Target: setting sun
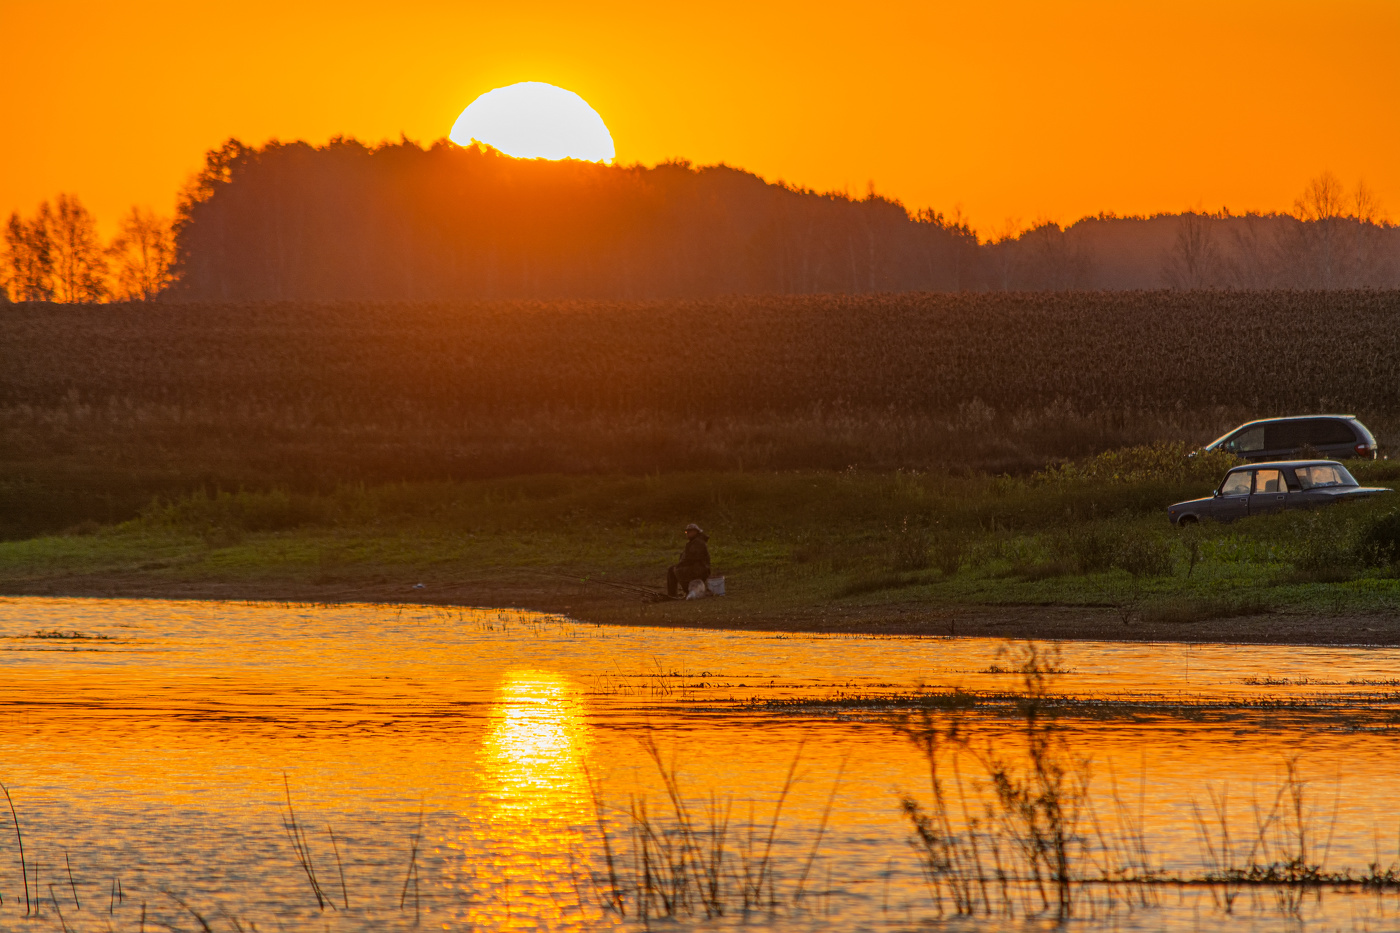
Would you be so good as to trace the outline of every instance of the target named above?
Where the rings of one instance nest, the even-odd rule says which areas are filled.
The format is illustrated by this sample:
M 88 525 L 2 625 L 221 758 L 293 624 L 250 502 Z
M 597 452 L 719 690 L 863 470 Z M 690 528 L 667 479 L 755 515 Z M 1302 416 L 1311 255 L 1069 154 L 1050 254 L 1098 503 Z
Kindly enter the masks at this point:
M 461 113 L 451 130 L 450 139 L 463 147 L 477 141 L 517 158 L 567 159 L 611 163 L 615 155 L 613 139 L 600 115 L 576 93 L 543 82 L 522 82 L 490 91 L 480 96 Z

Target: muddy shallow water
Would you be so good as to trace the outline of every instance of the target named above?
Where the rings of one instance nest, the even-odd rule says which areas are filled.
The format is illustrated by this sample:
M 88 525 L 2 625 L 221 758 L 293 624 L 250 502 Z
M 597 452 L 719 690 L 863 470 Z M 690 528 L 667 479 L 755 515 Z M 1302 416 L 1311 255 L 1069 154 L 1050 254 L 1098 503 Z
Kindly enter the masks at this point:
M 991 696 L 1021 689 L 1015 652 L 993 639 L 793 635 L 593 626 L 529 613 L 367 605 L 334 606 L 18 598 L 0 600 L 0 779 L 12 794 L 26 853 L 22 866 L 12 822 L 0 820 L 0 928 L 78 930 L 161 928 L 290 930 L 642 928 L 636 911 L 674 912 L 680 929 L 914 929 L 933 921 L 970 929 L 1045 924 L 1044 901 L 1028 887 L 983 900 L 994 918 L 953 918 L 954 904 L 926 884 L 899 798 L 930 799 L 928 765 L 894 726 L 902 707 L 880 700 L 955 689 Z M 1281 856 L 1299 830 L 1310 863 L 1357 873 L 1396 862 L 1400 779 L 1400 649 L 1067 642 L 1053 655 L 1056 738 L 1086 787 L 1075 846 L 1085 877 L 1107 865 L 1116 839 L 1139 838 L 1136 860 L 1159 876 L 1200 877 L 1228 830 L 1235 855 Z M 1275 929 L 1284 921 L 1346 930 L 1400 927 L 1397 894 L 1326 886 L 1297 890 L 1164 885 L 1125 893 L 1104 885 L 1077 893 L 1070 924 L 1085 929 Z M 720 843 L 715 897 L 640 904 L 639 879 L 648 871 L 662 893 L 675 811 L 660 773 L 670 769 L 689 818 Z M 954 710 L 966 742 L 956 777 L 973 814 L 991 804 L 986 760 L 1017 760 L 1025 718 L 1011 699 Z M 701 864 L 699 849 L 668 856 Z M 655 833 L 644 863 L 637 839 Z

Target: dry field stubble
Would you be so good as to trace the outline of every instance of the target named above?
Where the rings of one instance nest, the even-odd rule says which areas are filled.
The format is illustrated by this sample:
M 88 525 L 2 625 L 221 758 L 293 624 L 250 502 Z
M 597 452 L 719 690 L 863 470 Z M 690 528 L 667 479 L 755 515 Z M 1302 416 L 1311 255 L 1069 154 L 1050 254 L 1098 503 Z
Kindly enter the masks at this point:
M 420 304 L 292 303 L 0 308 L 0 509 L 8 536 L 130 515 L 154 495 L 198 488 L 325 488 L 339 483 L 466 478 L 541 472 L 634 472 L 685 469 L 895 468 L 1018 471 L 1119 446 L 1169 440 L 1201 441 L 1247 417 L 1322 410 L 1355 411 L 1387 442 L 1400 401 L 1400 291 L 1082 293 L 769 297 L 676 303 Z

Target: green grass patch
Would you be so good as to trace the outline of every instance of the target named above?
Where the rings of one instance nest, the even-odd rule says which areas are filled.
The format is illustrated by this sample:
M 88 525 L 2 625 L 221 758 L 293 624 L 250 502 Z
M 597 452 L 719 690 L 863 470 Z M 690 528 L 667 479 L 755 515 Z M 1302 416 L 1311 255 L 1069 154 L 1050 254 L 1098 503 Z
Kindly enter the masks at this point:
M 134 521 L 72 529 L 70 533 L 0 543 L 0 586 L 10 592 L 61 591 L 63 579 L 106 577 L 171 582 L 287 583 L 350 587 L 381 581 L 482 584 L 508 594 L 543 587 L 541 570 L 570 578 L 659 585 L 682 545 L 681 527 L 694 520 L 710 531 L 715 570 L 730 578 L 731 603 L 769 614 L 823 606 L 916 603 L 938 606 L 1010 604 L 1115 607 L 1130 618 L 1173 624 L 1291 609 L 1319 612 L 1392 610 L 1400 606 L 1396 505 L 1384 499 L 1177 530 L 1168 525 L 1165 507 L 1172 502 L 1209 493 L 1223 464 L 1188 462 L 1175 451 L 1123 452 L 1025 477 L 896 472 L 691 473 L 644 476 L 544 476 L 472 482 L 341 486 L 321 495 L 280 490 L 216 492 L 151 502 Z M 1391 463 L 1359 464 L 1362 482 L 1394 482 Z

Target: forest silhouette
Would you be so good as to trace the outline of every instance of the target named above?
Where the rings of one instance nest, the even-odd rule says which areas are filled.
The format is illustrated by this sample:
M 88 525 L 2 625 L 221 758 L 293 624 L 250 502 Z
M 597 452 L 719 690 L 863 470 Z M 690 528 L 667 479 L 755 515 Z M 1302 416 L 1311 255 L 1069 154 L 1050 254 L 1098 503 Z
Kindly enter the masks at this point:
M 792 189 L 724 165 L 696 168 L 682 162 L 624 168 L 587 162 L 514 159 L 483 148 L 441 142 L 424 149 L 408 141 L 371 148 L 352 140 L 335 140 L 321 149 L 298 143 L 249 148 L 232 140 L 213 154 L 184 199 L 178 223 L 178 289 L 186 297 L 227 299 L 666 298 L 760 292 L 803 293 L 961 289 L 960 267 L 977 249 L 972 230 L 927 212 L 912 219 L 900 205 L 877 196 L 858 200 Z
M 77 303 L 110 300 L 405 300 L 700 299 L 727 295 L 1234 288 L 1400 288 L 1400 228 L 1388 223 L 1364 183 L 1350 190 L 1326 171 L 1309 182 L 1288 214 L 1193 212 L 1146 217 L 1088 216 L 1067 227 L 1046 220 L 983 237 L 960 216 L 907 207 L 872 190 L 863 197 L 798 188 L 722 164 L 698 167 L 680 160 L 650 167 L 510 158 L 483 146 L 464 148 L 444 140 L 425 148 L 408 140 L 371 146 L 339 137 L 321 148 L 300 142 L 246 146 L 234 138 L 212 151 L 181 193 L 173 220 L 133 207 L 110 245 L 98 243 L 94 219 L 72 194 L 43 204 L 28 218 L 13 213 L 5 229 L 0 300 Z
M 652 167 L 515 159 L 481 147 L 462 148 L 443 140 L 425 149 L 408 141 L 374 147 L 338 138 L 324 147 L 274 142 L 257 149 L 232 140 L 213 152 L 184 195 L 177 219 L 176 294 L 189 299 L 408 299 L 697 298 L 735 294 L 1237 287 L 1355 288 L 1400 285 L 1400 230 L 1381 221 L 1373 198 L 1363 185 L 1351 194 L 1329 173 L 1312 180 L 1291 215 L 1180 214 L 1147 218 L 1089 217 L 1065 229 L 1050 221 L 984 240 L 963 220 L 926 209 L 913 212 L 872 190 L 862 198 L 771 183 L 738 168 L 671 162 Z

